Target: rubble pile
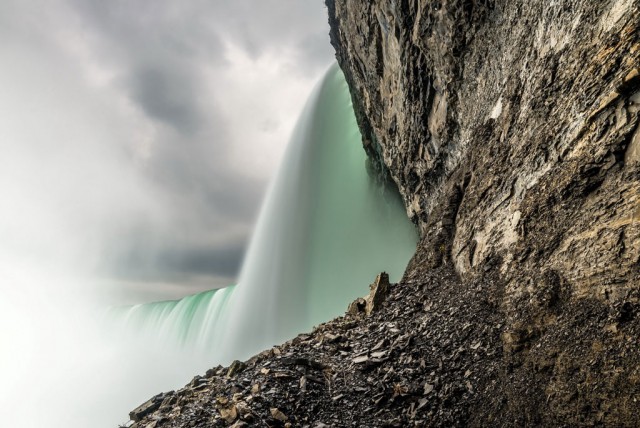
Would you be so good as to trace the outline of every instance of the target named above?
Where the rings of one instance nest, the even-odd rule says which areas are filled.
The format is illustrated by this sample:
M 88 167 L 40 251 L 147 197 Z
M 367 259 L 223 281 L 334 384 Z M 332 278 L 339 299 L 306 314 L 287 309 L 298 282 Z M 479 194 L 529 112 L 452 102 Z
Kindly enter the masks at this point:
M 219 367 L 209 370 L 205 376 L 197 376 L 182 390 L 158 395 L 131 413 L 136 428 L 234 426 L 312 427 L 335 426 L 421 426 L 437 419 L 455 424 L 468 419 L 469 405 L 459 406 L 460 402 L 470 403 L 491 389 L 490 379 L 494 360 L 501 359 L 500 335 L 502 326 L 490 303 L 482 298 L 490 284 L 478 283 L 474 289 L 462 290 L 452 272 L 442 268 L 420 281 L 409 279 L 402 283 L 389 285 L 386 299 L 375 293 L 380 282 L 389 281 L 385 274 L 378 277 L 367 300 L 371 302 L 376 294 L 376 309 L 371 312 L 357 311 L 319 326 L 310 334 L 302 334 L 289 342 L 266 351 L 245 362 L 235 362 L 229 367 Z M 479 311 L 483 314 L 482 320 L 475 317 Z M 456 323 L 448 322 L 454 315 Z

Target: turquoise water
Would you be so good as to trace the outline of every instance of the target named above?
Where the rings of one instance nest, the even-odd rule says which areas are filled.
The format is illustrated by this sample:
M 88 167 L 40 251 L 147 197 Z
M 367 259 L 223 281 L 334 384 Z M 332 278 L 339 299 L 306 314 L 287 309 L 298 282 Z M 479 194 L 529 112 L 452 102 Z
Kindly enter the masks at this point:
M 344 312 L 349 302 L 368 293 L 368 285 L 380 271 L 389 272 L 392 281 L 398 281 L 415 249 L 417 235 L 393 186 L 383 185 L 368 175 L 365 155 L 344 76 L 335 64 L 328 71 L 311 96 L 297 124 L 277 175 L 269 189 L 236 286 L 211 291 L 173 301 L 143 304 L 117 310 L 117 318 L 131 332 L 169 344 L 190 347 L 205 353 L 214 363 L 227 363 L 233 359 L 243 359 L 270 346 L 288 339 Z

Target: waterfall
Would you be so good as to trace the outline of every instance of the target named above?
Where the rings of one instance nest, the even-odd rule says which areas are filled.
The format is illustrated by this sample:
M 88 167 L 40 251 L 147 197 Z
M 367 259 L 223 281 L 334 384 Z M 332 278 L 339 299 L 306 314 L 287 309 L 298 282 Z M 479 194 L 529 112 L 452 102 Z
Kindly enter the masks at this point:
M 0 266 L 0 281 L 8 285 L 0 302 L 0 337 L 5 351 L 0 353 L 0 410 L 3 426 L 27 428 L 54 427 L 113 427 L 125 422 L 128 411 L 158 392 L 181 387 L 195 374 L 201 374 L 214 365 L 248 357 L 344 312 L 350 301 L 369 292 L 367 286 L 382 269 L 390 273 L 392 280 L 398 280 L 414 250 L 417 237 L 393 186 L 385 187 L 368 175 L 367 161 L 342 71 L 333 65 L 315 89 L 300 118 L 275 179 L 269 188 L 237 285 L 193 295 L 177 300 L 110 309 L 108 316 L 103 318 L 100 304 L 73 304 L 84 299 L 70 299 L 71 290 L 83 290 L 89 278 L 43 267 L 3 255 L 0 259 L 12 261 Z
M 315 88 L 298 121 L 279 170 L 269 189 L 236 286 L 187 297 L 179 301 L 144 304 L 118 310 L 118 318 L 138 334 L 155 337 L 164 342 L 197 349 L 207 355 L 211 363 L 226 363 L 249 356 L 343 313 L 350 301 L 367 293 L 367 286 L 381 270 L 388 272 L 392 281 L 400 278 L 409 259 L 415 250 L 417 235 L 393 186 L 382 184 L 368 173 L 367 162 L 346 82 L 340 69 L 334 64 Z

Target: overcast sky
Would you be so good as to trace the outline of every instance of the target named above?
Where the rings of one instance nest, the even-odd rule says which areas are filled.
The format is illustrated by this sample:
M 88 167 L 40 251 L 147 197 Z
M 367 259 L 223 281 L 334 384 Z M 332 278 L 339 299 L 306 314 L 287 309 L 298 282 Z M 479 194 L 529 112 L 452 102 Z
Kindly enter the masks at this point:
M 21 264 L 27 269 L 44 269 L 48 265 L 96 277 L 104 291 L 122 303 L 173 298 L 234 282 L 269 178 L 274 172 L 300 110 L 313 85 L 334 59 L 323 0 L 236 0 L 230 1 L 108 0 L 0 0 L 0 273 Z

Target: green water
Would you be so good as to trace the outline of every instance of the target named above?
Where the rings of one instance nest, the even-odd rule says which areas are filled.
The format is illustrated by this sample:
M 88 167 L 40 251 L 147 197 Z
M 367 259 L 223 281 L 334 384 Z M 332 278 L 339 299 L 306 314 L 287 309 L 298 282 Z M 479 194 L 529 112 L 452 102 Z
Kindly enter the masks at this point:
M 117 317 L 125 322 L 126 328 L 159 340 L 207 353 L 213 361 L 224 363 L 236 358 L 242 359 L 293 336 L 344 312 L 349 302 L 368 293 L 368 286 L 380 271 L 389 272 L 392 281 L 398 281 L 415 249 L 417 235 L 393 186 L 381 184 L 367 174 L 366 159 L 344 76 L 337 66 L 332 66 L 314 90 L 297 124 L 279 170 L 269 189 L 236 286 L 187 297 L 179 301 L 144 304 L 120 310 Z

